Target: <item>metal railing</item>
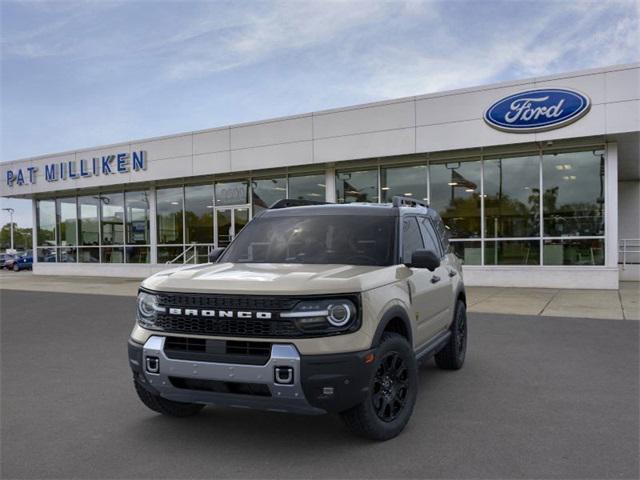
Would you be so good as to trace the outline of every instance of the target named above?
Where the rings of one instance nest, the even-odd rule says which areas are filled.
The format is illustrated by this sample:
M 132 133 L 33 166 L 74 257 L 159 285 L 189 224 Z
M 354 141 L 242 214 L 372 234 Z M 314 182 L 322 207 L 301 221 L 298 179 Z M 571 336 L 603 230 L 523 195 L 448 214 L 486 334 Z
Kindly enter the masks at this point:
M 640 239 L 637 238 L 633 239 L 619 239 L 619 262 L 622 266 L 624 270 L 627 264 L 636 264 L 640 263 Z
M 197 244 L 193 243 L 188 247 L 184 249 L 182 253 L 181 253 L 172 260 L 166 262 L 167 264 L 171 264 L 176 263 L 179 259 L 183 259 L 182 263 L 189 263 L 193 262 L 194 264 L 197 263 L 197 255 L 196 248 Z

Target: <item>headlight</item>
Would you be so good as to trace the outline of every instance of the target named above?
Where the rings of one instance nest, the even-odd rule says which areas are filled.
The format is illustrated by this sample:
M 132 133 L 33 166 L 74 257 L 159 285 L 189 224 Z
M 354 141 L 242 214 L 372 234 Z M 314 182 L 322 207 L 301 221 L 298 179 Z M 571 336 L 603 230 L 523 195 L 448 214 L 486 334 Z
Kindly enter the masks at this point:
M 292 311 L 279 314 L 281 318 L 288 318 L 292 319 L 300 330 L 308 334 L 315 333 L 321 334 L 342 333 L 355 330 L 359 327 L 358 322 L 357 308 L 355 302 L 349 299 L 343 298 L 337 298 L 333 299 L 326 299 L 314 301 L 303 301 L 297 304 Z
M 144 328 L 153 329 L 158 329 L 155 324 L 158 312 L 164 312 L 166 308 L 158 306 L 158 299 L 156 295 L 141 291 L 138 295 L 137 300 L 137 315 L 136 315 L 138 323 Z

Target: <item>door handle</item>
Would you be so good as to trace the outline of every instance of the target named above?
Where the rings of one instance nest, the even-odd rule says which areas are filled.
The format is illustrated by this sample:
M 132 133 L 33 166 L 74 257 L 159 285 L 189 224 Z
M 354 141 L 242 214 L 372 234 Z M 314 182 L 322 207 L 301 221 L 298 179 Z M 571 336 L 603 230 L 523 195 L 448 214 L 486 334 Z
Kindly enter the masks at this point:
M 453 270 L 450 270 L 448 274 L 449 277 L 452 277 L 456 276 L 457 272 Z
M 434 284 L 440 281 L 442 279 L 439 276 L 435 275 L 433 275 L 430 280 L 432 284 Z

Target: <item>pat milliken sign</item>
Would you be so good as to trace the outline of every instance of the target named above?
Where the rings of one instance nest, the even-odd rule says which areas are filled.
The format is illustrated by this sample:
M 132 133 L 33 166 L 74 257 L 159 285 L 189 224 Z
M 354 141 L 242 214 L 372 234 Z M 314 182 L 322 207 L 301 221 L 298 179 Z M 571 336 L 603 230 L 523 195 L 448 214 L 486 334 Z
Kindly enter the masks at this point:
M 147 157 L 146 152 L 141 150 L 130 153 L 117 153 L 84 159 L 50 163 L 43 166 L 43 171 L 38 167 L 33 166 L 7 170 L 4 176 L 6 183 L 9 187 L 36 184 L 39 176 L 48 182 L 53 182 L 70 179 L 74 180 L 90 177 L 115 175 L 146 170 L 147 164 Z
M 588 113 L 591 103 L 588 96 L 575 90 L 569 89 L 551 88 L 553 89 L 534 89 L 521 92 L 502 98 L 489 107 L 484 114 L 484 121 L 493 128 L 512 133 L 528 133 L 544 131 L 563 127 L 579 119 Z

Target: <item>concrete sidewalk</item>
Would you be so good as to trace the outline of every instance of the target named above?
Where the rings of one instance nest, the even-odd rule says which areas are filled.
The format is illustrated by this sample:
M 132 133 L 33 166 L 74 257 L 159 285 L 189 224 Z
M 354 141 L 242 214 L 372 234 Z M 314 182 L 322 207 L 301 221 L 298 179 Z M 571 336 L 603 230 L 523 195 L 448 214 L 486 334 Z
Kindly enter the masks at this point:
M 467 287 L 469 312 L 475 312 L 520 315 L 535 315 L 559 317 L 594 318 L 617 320 L 640 320 L 640 282 L 622 282 L 619 290 L 583 290 L 561 289 L 477 287 Z M 14 290 L 113 295 L 135 296 L 140 280 L 127 278 L 50 276 L 34 275 L 30 272 L 14 272 L 0 271 L 0 289 Z

